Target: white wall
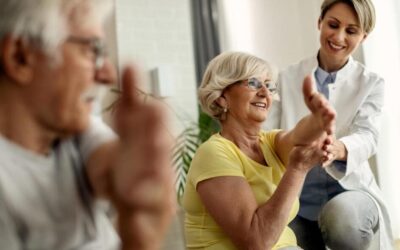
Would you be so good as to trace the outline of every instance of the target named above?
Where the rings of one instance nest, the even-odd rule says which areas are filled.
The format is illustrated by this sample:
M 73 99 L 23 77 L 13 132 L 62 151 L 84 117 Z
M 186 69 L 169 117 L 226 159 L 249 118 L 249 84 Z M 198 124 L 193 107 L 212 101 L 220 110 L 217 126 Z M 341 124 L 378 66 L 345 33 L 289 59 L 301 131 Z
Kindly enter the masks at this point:
M 116 35 L 116 23 L 115 8 L 110 15 L 105 21 L 105 36 L 107 47 L 108 54 L 113 64 L 116 65 L 118 64 L 117 38 Z M 102 116 L 106 123 L 110 124 L 112 119 L 111 116 L 111 112 L 104 112 L 104 110 L 108 109 L 113 102 L 114 102 L 117 95 L 112 93 L 109 89 L 114 89 L 118 88 L 117 83 L 112 86 L 108 87 L 106 92 L 102 98 L 101 95 L 99 101 L 94 104 L 94 113 L 97 115 L 102 115 Z
M 222 36 L 222 46 L 224 50 L 237 50 L 249 52 L 266 60 L 281 68 L 294 63 L 305 57 L 316 54 L 319 45 L 317 24 L 321 0 L 254 0 L 250 1 L 246 0 L 219 0 L 220 6 L 223 13 L 222 21 L 226 29 L 221 28 Z
M 119 63 L 122 65 L 127 62 L 138 62 L 147 76 L 149 76 L 151 70 L 157 67 L 167 65 L 170 70 L 171 76 L 173 82 L 170 87 L 174 90 L 174 95 L 166 99 L 167 103 L 171 106 L 175 113 L 181 117 L 173 120 L 172 125 L 174 135 L 182 129 L 182 120 L 189 120 L 196 121 L 198 112 L 197 107 L 196 85 L 192 33 L 189 0 L 116 0 L 116 17 Z M 150 83 L 142 87 L 149 92 L 151 91 Z M 176 114 L 171 116 L 176 118 Z

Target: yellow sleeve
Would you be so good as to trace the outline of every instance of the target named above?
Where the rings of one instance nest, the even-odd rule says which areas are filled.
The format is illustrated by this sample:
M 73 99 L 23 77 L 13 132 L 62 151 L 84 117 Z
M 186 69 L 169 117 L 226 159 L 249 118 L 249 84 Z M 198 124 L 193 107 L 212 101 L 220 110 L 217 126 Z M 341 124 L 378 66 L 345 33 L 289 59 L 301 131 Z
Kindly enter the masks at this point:
M 270 148 L 274 151 L 275 151 L 275 139 L 277 134 L 283 130 L 279 129 L 273 129 L 275 130 L 266 131 L 262 131 L 262 139 L 265 143 L 269 145 Z
M 238 156 L 235 148 L 227 142 L 213 138 L 200 146 L 195 155 L 192 161 L 190 169 L 188 178 L 193 184 L 196 189 L 198 183 L 204 180 L 209 179 L 214 177 L 225 176 L 239 176 L 244 178 L 243 169 L 241 162 Z
M 275 139 L 277 134 L 283 130 L 277 129 L 274 130 L 266 131 L 262 131 L 261 137 L 262 143 L 261 147 L 265 155 L 267 156 L 266 159 L 269 165 L 276 166 L 284 169 L 286 168 L 281 160 L 277 154 L 276 151 Z

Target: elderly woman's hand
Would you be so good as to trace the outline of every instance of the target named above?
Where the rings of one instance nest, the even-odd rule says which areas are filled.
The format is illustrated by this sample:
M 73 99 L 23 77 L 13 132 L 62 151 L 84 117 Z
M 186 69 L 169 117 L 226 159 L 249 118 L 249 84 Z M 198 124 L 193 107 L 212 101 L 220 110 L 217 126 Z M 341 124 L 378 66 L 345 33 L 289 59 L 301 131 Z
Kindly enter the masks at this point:
M 329 160 L 331 156 L 330 155 L 329 150 L 332 144 L 333 140 L 332 136 L 327 136 L 326 138 L 314 141 L 313 143 L 306 145 L 298 145 L 294 146 L 290 152 L 289 157 L 288 168 L 292 168 L 296 170 L 307 172 L 316 165 L 321 164 Z
M 333 135 L 335 131 L 336 112 L 323 95 L 320 94 L 314 90 L 312 79 L 309 75 L 304 80 L 303 86 L 303 90 L 304 100 L 311 113 L 300 120 L 297 124 L 294 129 L 288 132 L 289 143 L 288 144 L 293 146 L 297 146 L 301 145 L 305 146 L 313 143 L 317 140 L 322 140 L 329 136 Z M 284 140 L 286 138 L 281 138 Z
M 336 112 L 323 95 L 319 94 L 314 88 L 314 84 L 312 80 L 311 76 L 306 76 L 303 83 L 303 94 L 305 103 L 311 113 L 303 118 L 296 124 L 295 128 L 287 132 L 282 132 L 277 138 L 277 142 L 276 142 L 278 154 L 282 161 L 287 165 L 292 147 L 308 148 L 309 145 L 313 149 L 317 143 L 320 145 L 319 150 L 325 151 L 323 153 L 324 161 L 320 156 L 320 160 L 316 162 L 317 164 L 329 161 L 332 157 L 329 150 L 333 150 L 330 144 L 334 143 L 332 137 L 335 131 Z M 329 143 L 321 143 L 328 138 Z
M 328 100 L 321 94 L 315 91 L 311 76 L 309 75 L 305 77 L 303 84 L 303 91 L 304 101 L 306 105 L 309 109 L 313 115 L 313 117 L 318 125 L 319 125 L 321 129 L 325 130 L 328 135 L 333 134 L 335 129 L 335 124 L 336 112 L 332 106 L 330 106 Z

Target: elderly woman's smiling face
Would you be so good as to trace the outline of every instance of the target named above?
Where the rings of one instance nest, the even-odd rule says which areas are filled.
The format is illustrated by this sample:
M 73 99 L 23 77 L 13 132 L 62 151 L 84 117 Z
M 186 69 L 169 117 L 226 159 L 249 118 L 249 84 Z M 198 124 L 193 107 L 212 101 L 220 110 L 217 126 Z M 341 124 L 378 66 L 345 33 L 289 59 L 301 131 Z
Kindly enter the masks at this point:
M 273 93 L 275 89 L 273 84 L 266 73 L 259 76 L 255 76 L 245 80 L 236 82 L 225 89 L 220 101 L 221 106 L 227 107 L 228 111 L 227 116 L 227 120 L 234 119 L 243 122 L 252 122 L 261 123 L 265 121 L 267 114 L 272 102 Z

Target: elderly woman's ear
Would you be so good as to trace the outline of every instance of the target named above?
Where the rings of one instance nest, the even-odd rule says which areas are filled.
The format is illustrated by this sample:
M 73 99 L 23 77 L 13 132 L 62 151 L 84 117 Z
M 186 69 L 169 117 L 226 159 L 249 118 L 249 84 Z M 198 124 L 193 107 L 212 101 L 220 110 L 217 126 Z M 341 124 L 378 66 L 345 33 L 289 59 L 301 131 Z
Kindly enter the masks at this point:
M 226 98 L 223 96 L 218 97 L 215 101 L 217 105 L 218 104 L 222 109 L 228 108 L 228 106 Z

